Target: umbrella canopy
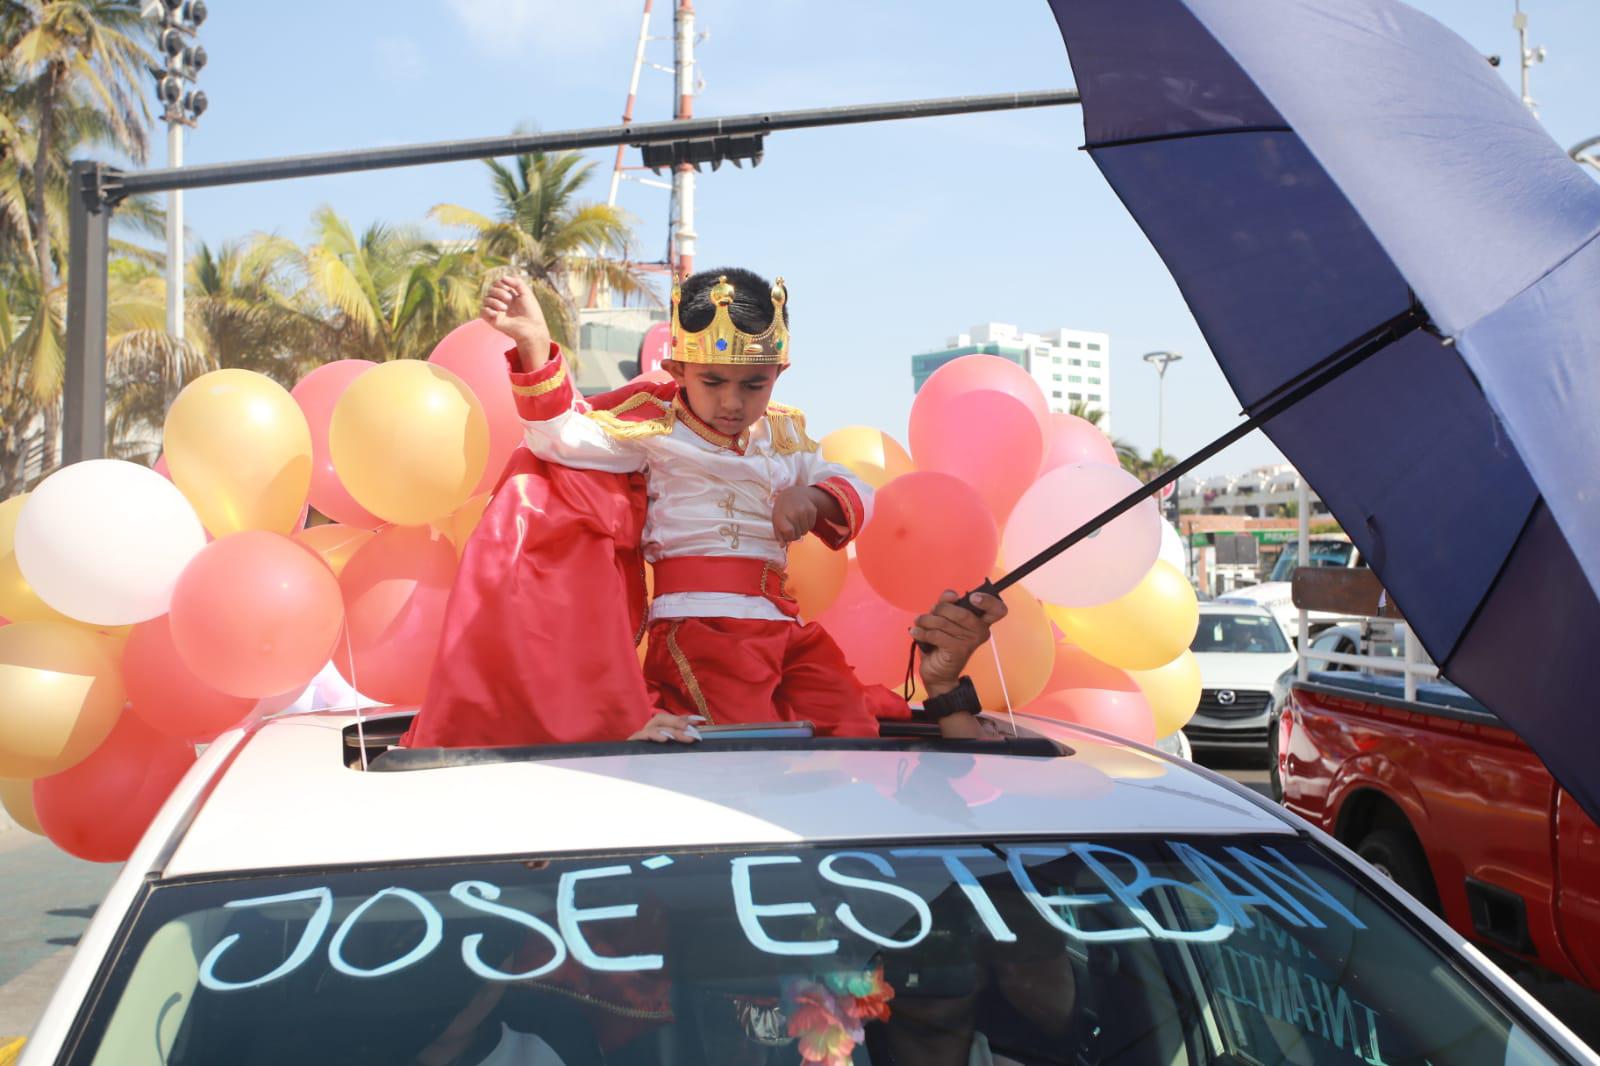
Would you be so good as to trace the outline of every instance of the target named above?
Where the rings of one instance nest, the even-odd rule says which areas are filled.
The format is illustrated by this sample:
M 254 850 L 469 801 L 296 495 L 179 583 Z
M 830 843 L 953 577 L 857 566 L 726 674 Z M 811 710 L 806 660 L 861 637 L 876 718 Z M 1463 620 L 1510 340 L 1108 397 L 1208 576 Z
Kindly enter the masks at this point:
M 1420 304 L 1431 330 L 1405 332 L 1267 424 L 1265 432 L 1305 475 L 1366 556 L 1443 673 L 1491 708 L 1537 751 L 1557 779 L 1592 816 L 1600 817 L 1600 677 L 1590 664 L 1600 644 L 1600 189 L 1551 139 L 1478 53 L 1440 24 L 1393 0 L 1051 0 L 1082 95 L 1087 150 L 1168 265 L 1245 411 L 1257 414 L 1362 336 Z

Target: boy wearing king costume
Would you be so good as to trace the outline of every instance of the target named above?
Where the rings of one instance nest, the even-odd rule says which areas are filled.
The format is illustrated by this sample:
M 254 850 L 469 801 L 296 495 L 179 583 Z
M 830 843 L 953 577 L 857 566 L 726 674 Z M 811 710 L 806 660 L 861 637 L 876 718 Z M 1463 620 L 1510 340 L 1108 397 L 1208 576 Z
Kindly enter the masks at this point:
M 507 355 L 512 392 L 527 433 L 463 558 L 428 699 L 404 742 L 409 746 L 559 742 L 599 739 L 693 740 L 695 724 L 808 719 L 821 735 L 876 736 L 879 717 L 905 717 L 905 701 L 881 686 L 862 686 L 827 632 L 802 620 L 784 583 L 787 545 L 811 532 L 838 551 L 858 534 L 870 514 L 871 490 L 843 467 L 823 462 L 798 410 L 769 401 L 775 382 L 790 360 L 786 288 L 747 271 L 726 269 L 694 275 L 672 290 L 673 344 L 668 383 L 636 383 L 588 403 L 582 398 L 527 286 L 515 277 L 498 281 L 485 297 L 483 318 L 517 343 Z M 964 610 L 939 608 L 917 621 L 974 648 L 1005 609 L 995 601 L 984 614 L 974 643 Z M 944 733 L 972 736 L 976 721 L 963 712 L 940 720 Z M 646 626 L 650 637 L 641 677 L 632 650 Z M 643 563 L 653 565 L 654 598 L 645 617 Z M 951 683 L 965 656 L 952 657 Z

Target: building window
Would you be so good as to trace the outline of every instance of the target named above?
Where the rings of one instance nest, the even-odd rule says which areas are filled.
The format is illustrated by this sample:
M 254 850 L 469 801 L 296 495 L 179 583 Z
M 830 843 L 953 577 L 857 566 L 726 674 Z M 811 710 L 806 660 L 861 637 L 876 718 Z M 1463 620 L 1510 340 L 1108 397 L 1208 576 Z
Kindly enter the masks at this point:
M 1062 393 L 1059 391 L 1052 391 L 1052 397 L 1058 400 L 1062 398 Z
M 1095 351 L 1101 350 L 1101 346 L 1099 343 L 1091 342 L 1087 344 L 1088 350 Z
M 1074 358 L 1069 361 L 1070 365 L 1077 366 L 1082 365 L 1083 360 Z
M 1101 384 L 1101 378 L 1092 376 L 1088 378 L 1088 383 L 1097 385 Z
M 1103 364 L 1098 360 L 1089 360 L 1087 363 L 1088 366 L 1092 368 L 1098 368 Z
M 1072 340 L 1067 341 L 1067 348 L 1078 349 L 1082 347 L 1081 342 Z
M 1080 375 L 1070 375 L 1068 379 L 1070 383 L 1081 383 L 1083 379 Z
M 1082 394 L 1077 392 L 1071 392 L 1069 395 L 1069 399 L 1073 401 L 1081 401 L 1083 398 Z
M 1059 382 L 1063 380 L 1063 375 L 1059 374 L 1052 374 L 1052 381 Z

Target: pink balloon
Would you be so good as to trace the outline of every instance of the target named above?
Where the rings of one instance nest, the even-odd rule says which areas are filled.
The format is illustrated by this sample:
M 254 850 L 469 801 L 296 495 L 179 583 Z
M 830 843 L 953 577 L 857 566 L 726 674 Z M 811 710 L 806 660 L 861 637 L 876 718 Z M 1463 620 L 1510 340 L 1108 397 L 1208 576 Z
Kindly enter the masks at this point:
M 998 530 L 979 493 L 954 476 L 931 471 L 919 471 L 897 477 L 875 493 L 873 516 L 855 544 L 860 571 L 875 592 L 897 608 L 919 612 L 927 609 L 946 588 L 964 592 L 982 582 L 994 565 L 998 544 Z
M 1121 465 L 1116 451 L 1109 438 L 1093 424 L 1084 419 L 1067 413 L 1050 412 L 1046 448 L 1041 473 L 1064 465 L 1086 464 Z
M 1025 402 L 1009 393 L 990 390 L 964 393 L 925 400 L 926 386 L 913 403 L 909 436 L 911 454 L 919 470 L 939 471 L 959 478 L 978 491 L 997 523 L 1004 523 L 1017 502 L 1036 479 L 1044 449 L 1044 433 Z
M 1149 745 L 1155 742 L 1154 716 L 1145 697 L 1134 687 L 1133 691 L 1098 689 L 1065 689 L 1039 698 L 1020 710 L 1025 713 L 1090 727 L 1139 743 Z
M 335 473 L 328 441 L 331 416 L 337 401 L 351 382 L 378 364 L 368 360 L 348 359 L 327 363 L 311 371 L 296 384 L 291 393 L 305 415 L 312 436 L 313 469 L 307 504 L 337 522 L 365 529 L 375 528 L 384 522 L 354 500 Z
M 1127 593 L 1143 578 L 1157 558 L 1161 539 L 1161 520 L 1155 500 L 1146 499 L 1022 580 L 1023 585 L 1045 602 L 1068 607 L 1083 607 L 1106 603 Z M 1140 481 L 1119 468 L 1095 464 L 1063 466 L 1043 474 L 1021 498 L 1007 521 L 1002 539 L 1002 554 L 1008 566 L 1016 567 L 1140 487 Z
M 671 325 L 667 322 L 658 322 L 650 326 L 641 341 L 639 362 L 640 374 L 647 374 L 660 368 L 663 361 L 671 357 Z
M 1033 414 L 1042 434 L 1047 432 L 1050 412 L 1043 391 L 1028 371 L 1010 360 L 990 355 L 971 355 L 956 359 L 939 368 L 924 384 L 917 394 L 917 402 L 934 407 L 940 407 L 948 398 L 978 391 L 996 391 L 1008 394 L 1024 403 Z
M 63 772 L 35 780 L 32 799 L 41 828 L 54 843 L 76 857 L 95 862 L 121 862 L 127 860 L 164 802 L 197 758 L 193 744 L 161 734 L 134 715 L 122 715 L 104 742 L 82 761 Z
M 316 552 L 282 534 L 253 530 L 230 534 L 208 545 L 187 565 L 174 588 L 170 618 L 173 641 L 184 664 L 206 684 L 231 695 L 257 699 L 305 686 L 328 661 L 344 621 L 339 582 Z
M 246 697 L 229 696 L 201 681 L 183 662 L 172 639 L 168 615 L 135 625 L 127 641 L 123 658 L 123 678 L 131 711 L 164 735 L 193 742 L 208 742 L 242 720 L 252 711 L 256 701 Z
M 163 451 L 158 456 L 152 468 L 154 471 L 170 481 L 171 477 L 170 471 Z
M 384 529 L 359 549 L 338 576 L 346 607 L 346 636 L 337 646 L 332 659 L 339 673 L 351 686 L 379 702 L 393 705 L 418 704 L 423 700 L 441 639 L 446 605 L 457 568 L 457 555 L 450 540 L 423 527 L 395 527 Z
M 524 428 L 517 411 L 510 386 L 505 355 L 512 342 L 481 319 L 474 319 L 451 331 L 436 346 L 428 361 L 453 372 L 463 379 L 480 401 L 489 425 L 489 455 L 482 477 L 473 494 L 486 492 L 494 488 L 511 454 L 523 442 Z
M 908 630 L 917 613 L 898 608 L 881 599 L 867 583 L 855 559 L 848 562 L 845 584 L 831 606 L 816 620 L 838 643 L 859 680 L 867 684 L 882 684 L 897 690 L 904 681 L 911 643 Z

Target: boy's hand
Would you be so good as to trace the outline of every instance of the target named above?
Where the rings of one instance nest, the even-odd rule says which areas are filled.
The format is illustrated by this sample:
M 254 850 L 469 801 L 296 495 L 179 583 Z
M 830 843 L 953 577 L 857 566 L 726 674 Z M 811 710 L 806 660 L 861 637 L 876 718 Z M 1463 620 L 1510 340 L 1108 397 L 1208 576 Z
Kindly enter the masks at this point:
M 524 372 L 538 371 L 549 361 L 551 338 L 542 310 L 525 280 L 514 275 L 507 275 L 491 285 L 484 297 L 480 318 L 515 342 Z
M 818 497 L 832 499 L 822 490 L 809 486 L 794 486 L 780 492 L 776 498 L 773 511 L 773 529 L 780 543 L 787 544 L 802 538 L 817 524 L 821 502 Z

